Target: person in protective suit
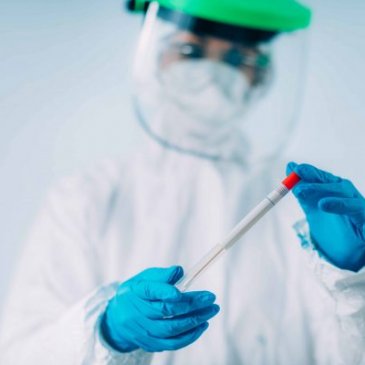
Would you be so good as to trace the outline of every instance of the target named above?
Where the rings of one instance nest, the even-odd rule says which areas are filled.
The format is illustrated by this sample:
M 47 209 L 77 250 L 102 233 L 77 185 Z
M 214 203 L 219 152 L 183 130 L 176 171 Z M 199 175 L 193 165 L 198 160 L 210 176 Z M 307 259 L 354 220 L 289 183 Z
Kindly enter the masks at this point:
M 35 222 L 18 267 L 4 313 L 1 338 L 0 362 L 5 365 L 126 364 L 211 364 L 290 365 L 365 364 L 365 200 L 351 182 L 307 164 L 288 163 L 287 173 L 294 171 L 302 178 L 291 197 L 285 200 L 220 261 L 197 281 L 193 290 L 181 293 L 175 285 L 191 265 L 229 232 L 252 207 L 273 188 L 285 173 L 281 155 L 294 125 L 303 74 L 303 32 L 310 22 L 311 10 L 293 0 L 158 0 L 150 3 L 140 0 L 128 3 L 131 10 L 145 13 L 135 66 L 134 103 L 138 121 L 146 132 L 143 148 L 131 160 L 102 162 L 91 170 L 63 180 L 50 192 Z

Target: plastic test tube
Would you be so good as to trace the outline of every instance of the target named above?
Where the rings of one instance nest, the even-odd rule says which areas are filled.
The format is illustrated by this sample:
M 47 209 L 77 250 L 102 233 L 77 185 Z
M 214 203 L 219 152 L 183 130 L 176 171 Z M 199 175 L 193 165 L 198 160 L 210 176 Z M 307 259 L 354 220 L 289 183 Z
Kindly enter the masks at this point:
M 176 283 L 176 287 L 182 292 L 186 291 L 197 278 L 211 265 L 228 250 L 247 232 L 268 212 L 300 181 L 300 177 L 295 173 L 293 172 L 283 180 L 280 186 L 267 195 L 265 199 L 262 201 L 243 218 L 233 229 L 224 240 L 219 243 L 212 249 L 185 275 Z

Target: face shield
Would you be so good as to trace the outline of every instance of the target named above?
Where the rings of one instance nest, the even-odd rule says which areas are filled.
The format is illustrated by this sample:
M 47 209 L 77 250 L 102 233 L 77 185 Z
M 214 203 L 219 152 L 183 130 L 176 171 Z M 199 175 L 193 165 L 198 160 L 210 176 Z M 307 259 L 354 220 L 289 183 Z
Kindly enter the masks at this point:
M 156 1 L 148 6 L 137 52 L 134 73 L 134 101 L 139 121 L 148 134 L 162 145 L 182 152 L 216 160 L 229 160 L 247 164 L 254 163 L 272 158 L 281 152 L 293 128 L 299 110 L 305 64 L 303 32 L 280 33 L 276 31 L 262 30 L 221 23 L 199 18 L 161 6 Z

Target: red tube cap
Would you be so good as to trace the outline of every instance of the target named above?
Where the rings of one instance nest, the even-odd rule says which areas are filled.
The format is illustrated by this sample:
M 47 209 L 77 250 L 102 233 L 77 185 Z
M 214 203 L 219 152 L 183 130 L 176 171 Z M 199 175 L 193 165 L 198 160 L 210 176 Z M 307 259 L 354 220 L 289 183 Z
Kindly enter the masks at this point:
M 302 179 L 294 172 L 293 172 L 287 176 L 282 182 L 283 185 L 289 190 L 290 190 Z

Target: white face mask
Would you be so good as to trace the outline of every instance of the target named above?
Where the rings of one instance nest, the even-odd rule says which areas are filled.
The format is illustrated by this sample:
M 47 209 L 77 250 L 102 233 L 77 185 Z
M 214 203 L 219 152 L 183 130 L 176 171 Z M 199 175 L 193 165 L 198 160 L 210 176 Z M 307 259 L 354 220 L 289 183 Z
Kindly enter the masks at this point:
M 239 117 L 243 115 L 248 105 L 250 87 L 247 78 L 240 72 L 225 64 L 209 60 L 197 61 L 190 60 L 176 63 L 171 66 L 161 74 L 160 80 L 167 98 L 196 122 L 202 122 L 210 124 L 212 128 L 224 124 L 231 123 Z
M 232 159 L 232 153 L 238 154 L 235 158 L 239 159 L 239 155 L 244 156 L 245 150 L 244 144 L 236 142 L 240 138 L 237 126 L 247 111 L 250 104 L 250 85 L 243 73 L 225 64 L 208 60 L 185 60 L 172 65 L 165 70 L 160 72 L 158 78 L 154 77 L 139 90 L 138 97 L 138 104 L 141 121 L 150 134 L 162 143 L 171 147 L 207 157 L 218 159 Z M 233 147 L 236 151 L 239 145 L 239 152 L 232 151 Z

